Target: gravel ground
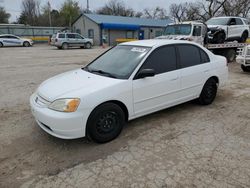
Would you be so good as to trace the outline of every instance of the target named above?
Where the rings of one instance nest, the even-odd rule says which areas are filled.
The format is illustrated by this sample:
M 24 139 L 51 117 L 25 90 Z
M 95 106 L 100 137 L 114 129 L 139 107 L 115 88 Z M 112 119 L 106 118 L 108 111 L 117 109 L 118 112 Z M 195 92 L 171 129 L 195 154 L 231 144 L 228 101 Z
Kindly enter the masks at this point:
M 250 187 L 250 74 L 243 73 L 237 63 L 229 64 L 230 74 L 229 82 L 227 86 L 219 90 L 218 95 L 214 103 L 209 106 L 201 106 L 191 103 L 187 103 L 129 122 L 119 138 L 109 143 L 101 145 L 89 142 L 85 139 L 69 140 L 61 140 L 48 135 L 39 128 L 31 115 L 28 101 L 30 96 L 42 81 L 56 74 L 81 67 L 107 49 L 96 48 L 91 50 L 73 49 L 65 51 L 44 45 L 28 48 L 0 48 L 0 55 L 0 163 L 0 187 L 103 187 L 151 187 Z

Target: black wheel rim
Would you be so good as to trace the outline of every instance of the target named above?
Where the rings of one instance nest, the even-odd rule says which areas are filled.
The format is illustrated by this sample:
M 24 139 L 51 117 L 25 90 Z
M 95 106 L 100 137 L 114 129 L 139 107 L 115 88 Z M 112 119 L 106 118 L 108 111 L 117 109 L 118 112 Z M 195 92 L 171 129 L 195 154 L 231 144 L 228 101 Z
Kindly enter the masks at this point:
M 117 126 L 115 126 L 119 123 L 119 119 L 117 113 L 113 112 L 105 112 L 105 113 L 101 115 L 99 119 L 97 121 L 96 125 L 96 129 L 99 134 L 104 135 L 109 134 L 113 132 Z

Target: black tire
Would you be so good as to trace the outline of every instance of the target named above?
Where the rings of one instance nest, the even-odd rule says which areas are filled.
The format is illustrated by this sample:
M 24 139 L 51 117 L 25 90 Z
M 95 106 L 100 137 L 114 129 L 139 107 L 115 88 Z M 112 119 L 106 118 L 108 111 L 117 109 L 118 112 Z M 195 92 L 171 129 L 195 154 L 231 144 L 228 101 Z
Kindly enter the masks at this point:
M 26 40 L 23 44 L 24 47 L 30 47 L 30 43 L 27 41 Z
M 228 49 L 230 50 L 226 50 L 226 53 L 225 51 L 224 55 L 227 59 L 228 62 L 234 62 L 234 61 L 236 57 L 236 51 L 233 49 Z
M 118 105 L 111 103 L 105 103 L 95 109 L 90 115 L 87 124 L 87 137 L 98 143 L 105 143 L 110 141 L 118 137 L 122 130 L 124 125 L 125 125 L 125 116 L 123 111 Z
M 91 49 L 92 48 L 92 44 L 89 42 L 88 41 L 85 45 L 86 50 L 87 49 Z
M 1 41 L 0 44 L 0 48 L 3 47 L 3 43 Z
M 215 44 L 220 44 L 225 42 L 225 37 L 226 39 L 225 33 L 221 32 L 218 33 L 214 36 L 213 40 Z
M 217 93 L 217 86 L 218 88 L 216 81 L 212 78 L 211 78 L 208 80 L 207 81 L 203 87 L 202 91 L 199 98 L 198 97 L 198 102 L 202 105 L 208 105 L 212 103 L 216 97 Z
M 57 47 L 58 49 L 62 49 L 62 47 Z
M 241 69 L 245 72 L 250 72 L 250 66 L 247 66 L 241 65 Z
M 68 43 L 63 43 L 62 45 L 62 49 L 65 50 L 67 50 L 69 47 Z
M 248 33 L 245 31 L 242 35 L 239 42 L 243 42 L 242 43 L 246 42 L 246 41 L 248 37 Z

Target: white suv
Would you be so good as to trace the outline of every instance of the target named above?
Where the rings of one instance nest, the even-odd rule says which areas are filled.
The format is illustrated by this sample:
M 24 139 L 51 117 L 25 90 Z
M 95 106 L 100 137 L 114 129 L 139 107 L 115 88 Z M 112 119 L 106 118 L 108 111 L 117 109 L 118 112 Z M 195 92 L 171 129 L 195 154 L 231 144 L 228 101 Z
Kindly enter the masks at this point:
M 210 43 L 223 43 L 226 41 L 231 41 L 236 40 L 239 42 L 245 42 L 247 39 L 249 35 L 249 26 L 247 20 L 243 18 L 237 17 L 214 17 L 216 18 L 212 18 L 206 22 L 206 23 L 208 27 L 208 39 Z

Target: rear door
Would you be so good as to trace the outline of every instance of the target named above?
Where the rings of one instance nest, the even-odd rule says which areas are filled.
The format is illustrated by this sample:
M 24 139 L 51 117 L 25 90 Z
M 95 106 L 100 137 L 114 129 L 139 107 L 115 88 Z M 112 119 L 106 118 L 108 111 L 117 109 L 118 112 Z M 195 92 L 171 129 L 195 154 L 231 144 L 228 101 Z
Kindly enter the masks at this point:
M 178 94 L 180 90 L 180 72 L 177 68 L 177 63 L 176 50 L 175 46 L 165 46 L 157 49 L 152 52 L 139 70 L 146 69 L 154 69 L 156 75 L 153 77 L 149 77 L 140 79 L 134 78 L 133 83 L 133 90 L 134 110 L 135 116 L 140 116 L 146 114 L 165 108 L 174 104 L 178 101 Z
M 181 45 L 177 45 L 177 47 L 179 55 L 179 67 L 181 71 L 181 97 L 183 101 L 187 101 L 197 97 L 199 96 L 204 84 L 206 81 L 210 76 L 210 69 L 211 67 L 209 57 L 204 50 L 203 50 L 197 46 L 188 44 L 179 44 Z
M 69 45 L 70 46 L 74 47 L 79 45 L 77 45 L 77 40 L 75 34 L 67 34 L 67 41 Z
M 85 41 L 85 40 L 81 35 L 77 34 L 76 33 L 76 37 L 77 45 L 82 47 L 83 45 L 84 47 Z
M 233 38 L 238 37 L 239 34 L 238 33 L 239 28 L 238 27 L 240 26 L 236 25 L 236 19 L 235 18 L 231 18 L 229 21 L 228 28 L 228 38 Z

